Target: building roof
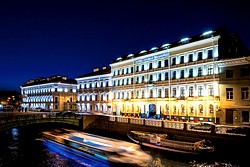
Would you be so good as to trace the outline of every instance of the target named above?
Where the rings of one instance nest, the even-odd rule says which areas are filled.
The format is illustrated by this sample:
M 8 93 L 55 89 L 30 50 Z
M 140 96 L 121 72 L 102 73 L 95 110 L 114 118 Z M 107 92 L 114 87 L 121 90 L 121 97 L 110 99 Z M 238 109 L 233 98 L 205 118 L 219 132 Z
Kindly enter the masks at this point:
M 224 58 L 229 56 L 230 57 L 234 57 L 241 56 L 247 52 L 246 48 L 239 38 L 239 36 L 235 33 L 233 33 L 229 34 L 225 26 L 222 26 L 212 31 L 210 31 L 190 37 L 184 38 L 180 40 L 173 42 L 154 47 L 150 49 L 146 49 L 136 53 L 127 55 L 124 55 L 111 62 L 111 64 L 127 60 L 145 55 L 156 52 L 160 51 L 165 50 L 179 46 L 194 42 L 204 39 L 209 38 L 220 35 L 222 39 L 218 44 L 222 46 L 220 50 L 220 56 Z M 234 47 L 234 49 L 231 48 Z
M 88 77 L 101 75 L 110 74 L 111 73 L 111 69 L 109 68 L 104 68 L 100 69 L 98 68 L 94 68 L 93 72 L 82 75 L 78 77 L 76 77 L 76 79 Z
M 74 79 L 68 79 L 64 76 L 57 75 L 59 76 L 52 76 L 47 78 L 41 77 L 38 78 L 33 80 L 29 80 L 29 81 L 22 85 L 22 87 L 36 85 L 44 84 L 49 83 L 60 83 L 73 84 L 77 84 L 77 81 Z

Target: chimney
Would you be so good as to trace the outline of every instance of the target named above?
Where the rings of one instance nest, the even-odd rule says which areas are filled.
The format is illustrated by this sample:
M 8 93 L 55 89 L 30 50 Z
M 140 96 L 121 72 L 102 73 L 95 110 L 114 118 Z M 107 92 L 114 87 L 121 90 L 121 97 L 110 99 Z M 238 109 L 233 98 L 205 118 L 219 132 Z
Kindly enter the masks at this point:
M 93 72 L 98 72 L 99 71 L 99 67 L 97 67 L 93 69 Z

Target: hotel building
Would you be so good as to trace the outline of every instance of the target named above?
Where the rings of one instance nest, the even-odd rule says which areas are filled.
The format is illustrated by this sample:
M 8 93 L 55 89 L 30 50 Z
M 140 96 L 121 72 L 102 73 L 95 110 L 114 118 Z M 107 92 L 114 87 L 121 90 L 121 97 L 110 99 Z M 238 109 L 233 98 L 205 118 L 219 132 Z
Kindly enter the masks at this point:
M 22 102 L 21 106 L 24 112 L 25 111 L 31 111 L 36 109 L 37 108 L 41 108 L 47 110 L 59 111 L 68 110 L 77 110 L 77 104 L 76 106 L 77 98 L 77 93 L 76 95 L 77 87 L 77 83 L 75 80 L 71 79 L 67 79 L 66 77 L 62 76 L 51 76 L 53 77 L 43 78 L 38 78 L 34 80 L 31 80 L 21 86 L 20 85 L 21 92 Z
M 126 55 L 118 58 L 110 64 L 111 68 L 112 82 L 112 92 L 113 96 L 112 105 L 112 110 L 115 115 L 133 116 L 138 117 L 175 120 L 184 121 L 213 121 L 217 123 L 238 123 L 231 120 L 238 115 L 238 120 L 244 119 L 249 122 L 249 109 L 244 110 L 244 116 L 241 116 L 240 112 L 233 114 L 231 108 L 235 108 L 235 103 L 239 104 L 243 108 L 249 108 L 245 106 L 250 104 L 246 99 L 244 102 L 238 102 L 239 99 L 227 99 L 225 93 L 228 89 L 226 83 L 230 84 L 232 80 L 228 80 L 222 77 L 226 69 L 240 64 L 231 63 L 231 65 L 224 65 L 231 61 L 238 62 L 237 58 L 243 55 L 246 51 L 236 34 L 228 34 L 223 27 L 216 30 L 207 32 L 191 37 L 182 39 L 178 41 L 138 52 L 138 53 Z M 248 100 L 248 87 L 249 83 L 244 79 L 245 84 L 240 86 L 237 77 L 233 78 L 238 92 L 242 91 L 246 89 L 246 95 Z M 243 64 L 249 65 L 246 59 Z
M 122 116 L 130 116 L 134 117 L 196 122 L 203 121 L 208 121 L 223 124 L 240 124 L 249 123 L 249 113 L 250 107 L 249 93 L 250 77 L 249 73 L 250 65 L 250 56 L 238 36 L 234 33 L 229 34 L 223 26 L 218 29 L 182 39 L 177 41 L 119 57 L 108 65 L 111 67 L 94 68 L 93 72 L 75 78 L 75 82 L 66 82 L 65 78 L 61 77 L 65 82 L 54 82 L 53 78 L 42 79 L 42 82 L 30 81 L 21 86 L 21 90 L 23 101 L 22 107 L 26 109 L 40 107 L 56 111 L 67 110 L 67 109 L 85 112 Z

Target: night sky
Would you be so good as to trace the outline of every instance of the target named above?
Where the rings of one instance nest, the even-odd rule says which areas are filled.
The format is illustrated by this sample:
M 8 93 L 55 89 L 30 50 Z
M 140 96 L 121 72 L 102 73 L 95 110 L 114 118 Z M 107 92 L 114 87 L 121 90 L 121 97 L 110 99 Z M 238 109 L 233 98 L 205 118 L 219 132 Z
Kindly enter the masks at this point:
M 62 75 L 73 79 L 79 76 L 93 71 L 93 68 L 98 67 L 107 66 L 118 57 L 168 43 L 174 42 L 186 37 L 196 35 L 217 28 L 222 25 L 226 26 L 229 32 L 237 32 L 248 49 L 250 49 L 250 18 L 249 3 L 237 0 L 213 0 L 209 1 L 189 0 L 176 0 L 172 1 L 164 0 L 94 0 L 0 0 L 0 55 L 1 61 L 0 90 L 19 90 L 21 85 L 31 79 L 35 79 L 39 77 L 48 77 L 56 75 Z

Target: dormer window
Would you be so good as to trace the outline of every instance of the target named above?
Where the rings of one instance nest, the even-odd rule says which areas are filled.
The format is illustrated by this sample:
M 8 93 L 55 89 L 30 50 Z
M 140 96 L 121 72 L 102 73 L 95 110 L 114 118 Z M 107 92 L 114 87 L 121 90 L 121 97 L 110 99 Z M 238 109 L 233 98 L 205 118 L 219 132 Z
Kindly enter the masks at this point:
M 134 54 L 130 54 L 126 57 L 129 58 L 133 58 L 134 56 Z
M 158 47 L 154 47 L 149 50 L 152 52 L 157 52 L 158 51 Z
M 214 31 L 208 31 L 204 32 L 201 36 L 206 37 L 211 37 L 213 35 Z
M 122 59 L 123 58 L 119 57 L 118 56 L 117 61 L 122 60 Z
M 144 50 L 138 53 L 141 55 L 143 55 L 147 53 L 147 52 L 148 51 Z
M 180 40 L 179 43 L 184 44 L 188 43 L 191 38 L 184 38 Z
M 160 47 L 163 49 L 169 49 L 169 48 L 171 44 L 165 44 Z

